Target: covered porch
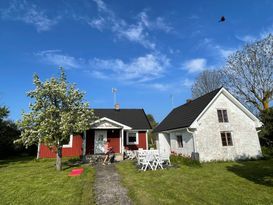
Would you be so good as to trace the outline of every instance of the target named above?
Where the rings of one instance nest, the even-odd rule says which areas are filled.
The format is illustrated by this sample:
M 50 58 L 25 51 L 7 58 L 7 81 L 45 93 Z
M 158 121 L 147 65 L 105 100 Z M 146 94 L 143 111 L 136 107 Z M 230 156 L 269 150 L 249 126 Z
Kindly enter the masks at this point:
M 90 129 L 84 132 L 83 137 L 83 156 L 90 155 L 99 155 L 104 154 L 104 144 L 107 140 L 112 148 L 114 153 L 123 155 L 124 149 L 131 150 L 136 150 L 140 148 L 146 149 L 148 148 L 147 135 L 147 130 L 135 130 L 128 126 L 105 117 L 96 121 L 91 125 Z

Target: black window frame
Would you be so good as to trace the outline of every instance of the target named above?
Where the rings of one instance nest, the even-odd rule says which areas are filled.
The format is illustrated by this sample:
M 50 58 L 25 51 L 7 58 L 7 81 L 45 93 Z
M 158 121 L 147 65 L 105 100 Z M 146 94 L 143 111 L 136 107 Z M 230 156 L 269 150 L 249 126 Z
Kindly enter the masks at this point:
M 222 146 L 226 147 L 227 146 L 233 146 L 233 141 L 232 137 L 231 132 L 225 131 L 224 132 L 220 132 L 221 139 L 222 145 Z
M 223 123 L 228 123 L 229 122 L 228 117 L 227 110 L 225 109 L 217 109 L 218 122 Z

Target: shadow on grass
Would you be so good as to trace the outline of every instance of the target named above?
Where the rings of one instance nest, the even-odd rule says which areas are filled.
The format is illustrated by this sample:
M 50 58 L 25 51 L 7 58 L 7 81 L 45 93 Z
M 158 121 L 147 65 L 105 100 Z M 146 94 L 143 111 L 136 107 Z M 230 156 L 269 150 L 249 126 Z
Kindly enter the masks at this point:
M 66 170 L 74 167 L 78 167 L 82 165 L 83 164 L 82 160 L 81 160 L 78 158 L 72 158 L 70 159 L 66 160 L 68 161 L 63 162 L 63 170 Z
M 227 167 L 227 170 L 232 172 L 239 176 L 258 184 L 262 184 L 263 185 L 272 187 L 273 185 L 273 159 L 269 160 L 265 160 L 247 161 L 240 161 L 236 164 Z
M 20 164 L 27 163 L 36 159 L 32 156 L 27 156 L 25 157 L 14 157 L 6 159 L 1 159 L 0 162 L 0 168 L 6 167 L 12 164 Z

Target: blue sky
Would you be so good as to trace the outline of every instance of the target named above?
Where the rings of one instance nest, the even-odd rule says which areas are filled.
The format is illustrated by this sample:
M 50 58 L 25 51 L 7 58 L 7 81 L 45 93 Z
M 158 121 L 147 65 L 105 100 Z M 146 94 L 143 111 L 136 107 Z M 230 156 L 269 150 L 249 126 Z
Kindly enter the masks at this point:
M 122 108 L 144 108 L 146 112 L 154 115 L 157 121 L 162 120 L 171 109 L 172 105 L 170 96 L 173 95 L 173 105 L 177 106 L 184 103 L 186 99 L 191 98 L 191 86 L 198 73 L 205 69 L 217 69 L 224 65 L 227 56 L 247 43 L 262 38 L 273 31 L 273 1 L 268 1 L 179 1 L 140 0 L 136 1 L 121 0 L 117 1 L 96 0 L 62 1 L 25 1 L 13 0 L 9 1 L 0 1 L 0 69 L 1 73 L 0 92 L 0 105 L 7 105 L 11 112 L 10 118 L 14 120 L 20 119 L 21 110 L 28 111 L 28 106 L 30 99 L 26 97 L 26 92 L 34 88 L 32 81 L 33 74 L 37 73 L 42 80 L 59 74 L 58 67 L 65 67 L 69 82 L 76 83 L 79 88 L 86 92 L 86 99 L 90 104 L 92 108 L 113 108 L 113 95 L 110 90 L 114 87 L 118 89 L 117 98 Z M 227 20 L 223 23 L 217 22 L 223 14 Z

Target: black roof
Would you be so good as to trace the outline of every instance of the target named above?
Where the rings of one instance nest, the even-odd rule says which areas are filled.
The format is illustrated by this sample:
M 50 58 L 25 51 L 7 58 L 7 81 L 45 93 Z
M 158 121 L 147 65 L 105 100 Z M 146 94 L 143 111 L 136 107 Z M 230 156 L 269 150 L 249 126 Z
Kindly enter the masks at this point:
M 134 129 L 151 129 L 151 126 L 143 109 L 118 109 L 120 110 L 112 109 L 93 109 L 94 111 L 95 116 L 101 118 L 105 117 L 110 119 L 128 126 L 133 128 Z
M 159 132 L 164 131 L 181 128 L 189 127 L 194 121 L 210 102 L 216 95 L 220 90 L 222 87 L 218 89 L 217 89 L 198 98 L 185 104 L 173 109 L 167 116 L 154 130 L 154 132 Z

